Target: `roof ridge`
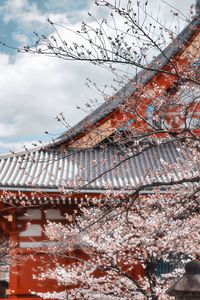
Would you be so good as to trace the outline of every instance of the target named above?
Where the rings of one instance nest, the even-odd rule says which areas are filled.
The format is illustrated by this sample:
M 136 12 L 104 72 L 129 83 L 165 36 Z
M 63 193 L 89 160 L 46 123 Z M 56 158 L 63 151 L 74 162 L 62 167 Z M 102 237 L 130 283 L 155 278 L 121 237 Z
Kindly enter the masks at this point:
M 45 147 L 43 146 L 37 146 L 39 147 L 31 148 L 26 150 L 12 151 L 11 151 L 7 153 L 0 154 L 0 159 L 8 158 L 13 157 L 17 157 L 31 153 L 33 153 L 40 150 L 44 150 Z

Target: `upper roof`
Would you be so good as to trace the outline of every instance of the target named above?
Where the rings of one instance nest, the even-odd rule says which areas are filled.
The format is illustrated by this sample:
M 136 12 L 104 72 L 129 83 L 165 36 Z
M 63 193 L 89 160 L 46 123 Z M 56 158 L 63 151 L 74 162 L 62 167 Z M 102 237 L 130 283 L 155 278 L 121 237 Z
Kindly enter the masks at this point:
M 147 69 L 142 69 L 137 75 L 115 94 L 111 101 L 104 102 L 103 104 L 96 109 L 89 115 L 83 119 L 73 127 L 67 131 L 62 134 L 53 144 L 53 146 L 64 144 L 73 140 L 77 136 L 86 132 L 89 127 L 97 123 L 106 117 L 110 114 L 115 110 L 129 98 L 134 95 L 137 89 L 132 83 L 137 81 L 138 84 L 143 86 L 150 82 L 153 77 L 160 72 L 160 71 L 155 67 L 159 65 L 159 70 L 166 66 L 173 57 L 181 51 L 183 51 L 183 46 L 187 45 L 188 42 L 199 27 L 200 25 L 200 14 L 198 13 L 196 17 L 188 24 L 176 38 L 173 42 L 168 45 L 163 52 L 158 55 L 152 62 L 150 67 L 157 69 L 154 71 Z

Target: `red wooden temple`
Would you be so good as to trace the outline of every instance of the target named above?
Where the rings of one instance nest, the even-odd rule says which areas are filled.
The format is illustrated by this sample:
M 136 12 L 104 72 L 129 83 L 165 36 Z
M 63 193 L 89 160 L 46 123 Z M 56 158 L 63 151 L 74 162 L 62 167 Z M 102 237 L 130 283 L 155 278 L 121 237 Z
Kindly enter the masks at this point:
M 130 158 L 128 162 L 121 163 L 117 175 L 115 171 L 105 172 L 120 161 L 121 152 L 119 147 L 110 141 L 115 133 L 121 128 L 142 127 L 148 132 L 148 125 L 137 121 L 134 114 L 128 113 L 122 109 L 136 97 L 140 97 L 138 110 L 143 118 L 149 118 L 149 124 L 154 121 L 149 111 L 152 95 L 161 97 L 165 94 L 178 91 L 185 88 L 176 84 L 177 78 L 172 75 L 167 75 L 163 72 L 154 72 L 143 69 L 137 76 L 137 81 L 143 89 L 142 95 L 138 93 L 138 90 L 131 81 L 119 91 L 115 95 L 112 100 L 103 104 L 86 118 L 64 134 L 54 142 L 46 146 L 16 153 L 0 156 L 0 202 L 1 230 L 2 234 L 10 239 L 16 247 L 11 251 L 10 265 L 6 271 L 0 273 L 0 299 L 6 297 L 14 299 L 35 299 L 30 291 L 51 291 L 59 289 L 53 281 L 39 282 L 32 277 L 39 272 L 38 266 L 44 268 L 49 263 L 51 258 L 48 254 L 44 254 L 37 251 L 45 239 L 43 228 L 47 221 L 65 222 L 65 213 L 71 214 L 80 201 L 87 201 L 88 196 L 102 196 L 107 191 L 113 192 L 122 190 L 126 193 L 134 189 L 140 180 L 144 179 L 147 168 L 156 169 L 164 167 L 160 162 L 163 159 L 169 163 L 174 163 L 182 156 L 176 144 L 160 145 L 147 150 L 138 156 Z M 169 59 L 183 69 L 199 61 L 200 30 L 200 18 L 198 14 L 195 19 L 190 23 L 164 51 L 165 55 L 161 54 L 155 59 L 161 69 L 170 71 Z M 183 122 L 177 110 L 173 108 L 169 111 L 165 121 L 173 128 L 181 129 Z M 194 125 L 199 121 L 200 113 L 200 106 L 193 114 Z M 15 263 L 14 257 L 19 251 L 25 259 Z M 193 133 L 200 135 L 200 130 L 197 126 Z M 159 91 L 155 89 L 155 84 L 160 87 Z M 165 138 L 161 134 L 158 138 Z M 34 260 L 30 257 L 34 253 Z

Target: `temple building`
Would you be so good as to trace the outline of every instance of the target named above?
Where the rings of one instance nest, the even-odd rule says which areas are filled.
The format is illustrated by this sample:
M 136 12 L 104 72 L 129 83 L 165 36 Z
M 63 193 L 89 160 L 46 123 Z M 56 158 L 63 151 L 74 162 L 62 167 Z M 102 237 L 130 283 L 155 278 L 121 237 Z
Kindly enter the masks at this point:
M 35 299 L 31 291 L 45 292 L 59 289 L 53 281 L 38 282 L 32 276 L 40 271 L 36 268 L 45 266 L 50 257 L 38 250 L 45 240 L 44 227 L 48 220 L 65 223 L 65 213 L 72 214 L 78 203 L 87 201 L 89 197 L 106 197 L 107 192 L 114 193 L 120 191 L 128 194 L 136 188 L 140 182 L 145 182 L 147 170 L 164 170 L 163 160 L 169 164 L 173 164 L 192 155 L 189 151 L 185 154 L 179 151 L 180 146 L 176 141 L 176 136 L 171 138 L 171 142 L 146 148 L 137 156 L 133 156 L 135 144 L 132 140 L 134 133 L 147 132 L 151 137 L 147 143 L 154 143 L 155 139 L 166 139 L 166 134 L 163 129 L 164 125 L 170 126 L 172 133 L 185 135 L 185 120 L 182 119 L 179 108 L 168 108 L 166 114 L 161 116 L 156 113 L 151 100 L 156 97 L 167 97 L 172 94 L 183 95 L 183 105 L 189 101 L 192 96 L 185 85 L 171 73 L 174 64 L 181 70 L 188 69 L 188 66 L 193 66 L 195 70 L 199 70 L 200 40 L 200 17 L 198 13 L 193 21 L 189 23 L 170 45 L 152 61 L 152 66 L 159 66 L 158 70 L 146 69 L 140 71 L 137 77 L 137 85 L 133 84 L 136 80 L 132 80 L 116 93 L 112 99 L 104 103 L 83 120 L 48 145 L 15 153 L 0 155 L 0 200 L 1 236 L 9 239 L 14 245 L 9 259 L 7 269 L 0 273 L 0 299 L 6 297 L 14 299 Z M 200 103 L 196 102 L 190 106 L 187 124 L 192 125 L 192 132 L 196 135 L 200 136 Z M 140 100 L 137 108 L 138 116 L 129 109 L 136 98 Z M 22 256 L 21 262 L 15 262 L 14 255 L 19 252 Z M 163 174 L 157 174 L 159 182 L 167 180 Z M 193 92 L 200 89 L 195 83 L 191 83 L 194 87 Z M 180 175 L 178 171 L 173 176 L 178 180 Z M 160 133 L 153 134 L 155 129 L 160 129 Z M 144 193 L 151 193 L 151 190 L 145 190 Z

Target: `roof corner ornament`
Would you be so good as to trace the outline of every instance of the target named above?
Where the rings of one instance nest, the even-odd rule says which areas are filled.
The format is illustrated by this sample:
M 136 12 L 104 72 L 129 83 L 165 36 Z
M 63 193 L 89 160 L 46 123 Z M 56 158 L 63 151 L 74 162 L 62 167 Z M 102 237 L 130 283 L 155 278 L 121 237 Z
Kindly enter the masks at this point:
M 197 299 L 195 300 L 200 299 L 200 261 L 196 259 L 189 262 L 185 265 L 185 274 L 178 280 L 174 283 L 172 285 L 166 292 L 169 296 L 173 296 L 174 298 L 178 300 L 183 299 L 188 300 Z

